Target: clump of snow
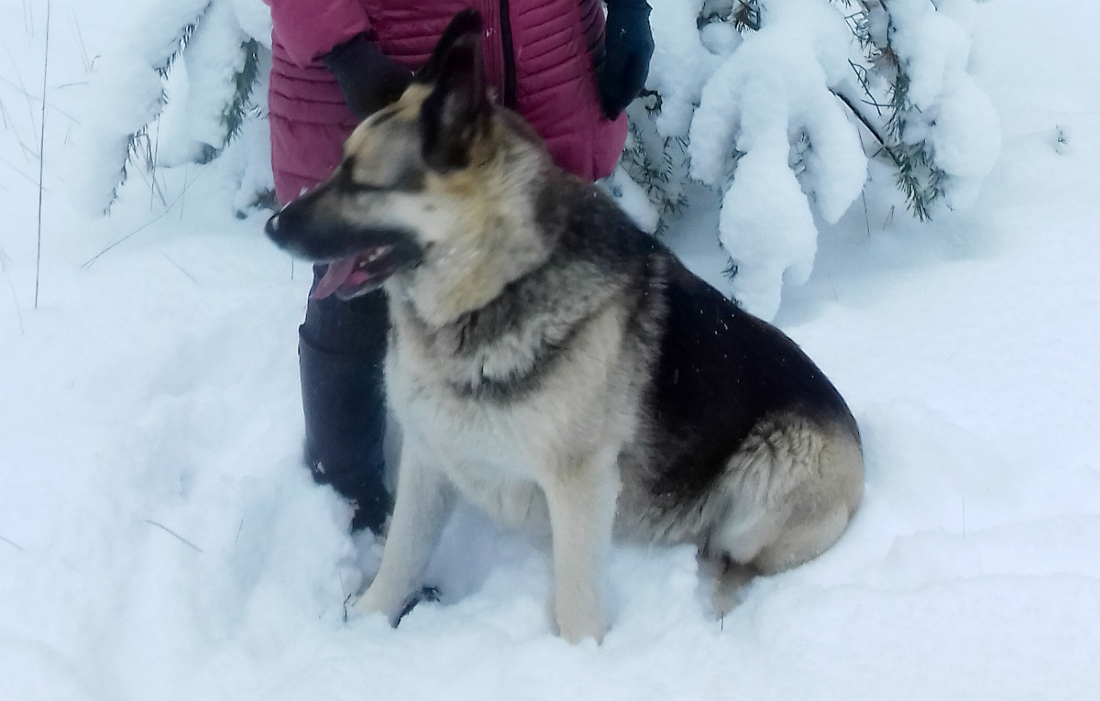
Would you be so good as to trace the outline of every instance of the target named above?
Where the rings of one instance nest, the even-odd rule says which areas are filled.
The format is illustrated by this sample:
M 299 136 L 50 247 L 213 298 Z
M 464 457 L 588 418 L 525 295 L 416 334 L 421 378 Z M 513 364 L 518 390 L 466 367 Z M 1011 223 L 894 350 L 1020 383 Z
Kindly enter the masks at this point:
M 235 20 L 242 30 L 248 37 L 257 41 L 267 48 L 271 49 L 271 42 L 272 22 L 269 7 L 261 0 L 230 0 Z
M 945 194 L 945 204 L 954 209 L 968 209 L 977 200 L 984 177 L 993 167 L 999 154 L 1001 141 L 999 118 L 991 102 L 968 75 L 961 75 L 954 90 L 942 96 L 929 135 L 937 163 L 949 177 Z
M 620 207 L 640 229 L 649 233 L 654 233 L 657 229 L 659 222 L 659 213 L 651 202 L 642 186 L 637 183 L 629 177 L 622 165 L 618 165 L 613 173 L 599 183 L 616 201 Z
M 697 25 L 697 18 L 705 0 L 655 0 L 651 5 L 650 23 L 654 36 L 655 49 L 650 63 L 647 87 L 660 93 L 662 97 L 662 109 L 656 120 L 659 132 L 665 136 L 686 136 L 703 86 L 720 62 L 720 58 L 704 47 Z
M 101 56 L 89 78 L 88 95 L 112 95 L 113 99 L 102 104 L 102 108 L 88 111 L 75 138 L 76 149 L 69 157 L 73 183 L 81 183 L 70 191 L 74 203 L 86 216 L 102 216 L 113 199 L 127 160 L 132 136 L 155 118 L 161 109 L 162 89 L 161 77 L 154 69 L 125 56 Z
M 817 234 L 813 219 L 797 180 L 784 159 L 788 149 L 785 131 L 761 134 L 751 150 L 739 159 L 736 185 L 730 187 L 723 198 L 720 222 L 721 242 L 739 267 L 732 283 L 738 303 L 757 316 L 772 318 L 779 309 L 781 287 L 785 279 L 792 284 L 803 284 L 810 274 L 816 249 Z
M 269 121 L 253 115 L 244 122 L 241 133 L 237 139 L 229 144 L 221 158 L 232 159 L 236 165 L 235 174 L 236 187 L 233 202 L 234 212 L 242 213 L 257 206 L 257 197 L 264 193 L 274 192 L 274 179 L 271 167 L 271 150 Z
M 122 12 L 116 9 L 119 25 L 113 32 L 109 50 L 97 59 L 81 107 L 96 105 L 92 119 L 78 123 L 70 191 L 80 210 L 92 215 L 108 211 L 119 183 L 125 178 L 130 145 L 141 140 L 139 168 L 170 167 L 207 159 L 224 149 L 231 137 L 227 112 L 237 90 L 235 76 L 243 70 L 246 60 L 244 42 L 254 38 L 264 47 L 270 47 L 270 15 L 260 0 L 171 0 Z M 266 83 L 262 81 L 252 92 L 261 104 L 256 116 L 265 114 Z M 270 62 L 269 48 L 260 48 L 260 70 L 265 76 Z M 114 105 L 101 113 L 97 106 L 106 103 Z M 260 191 L 254 189 L 241 197 L 248 199 Z M 250 175 L 249 185 L 259 181 Z
M 810 204 L 827 223 L 835 223 L 861 191 L 868 169 L 858 133 L 829 88 L 848 79 L 851 34 L 838 10 L 815 0 L 784 0 L 767 4 L 759 32 L 749 34 L 707 83 L 690 130 L 691 173 L 704 182 L 725 189 L 719 238 L 739 269 L 733 281 L 734 296 L 750 311 L 769 320 L 778 310 L 783 282 L 803 284 L 812 269 L 817 235 Z M 789 165 L 792 140 L 805 139 L 806 148 L 800 160 L 803 178 L 801 186 Z
M 232 3 L 227 0 L 215 0 L 208 8 L 201 23 L 195 28 L 182 57 L 187 70 L 189 89 L 184 122 L 191 138 L 216 150 L 224 146 L 228 136 L 224 113 L 236 91 L 234 76 L 244 68 L 245 56 L 241 49 L 245 37 L 236 20 Z
M 976 200 L 983 177 L 992 169 L 1000 148 L 1000 132 L 999 119 L 988 98 L 967 72 L 971 41 L 963 25 L 973 25 L 973 0 L 958 0 L 942 10 L 928 0 L 897 0 L 889 4 L 890 20 L 887 38 L 909 76 L 907 99 L 911 106 L 906 112 L 900 135 L 904 143 L 930 142 L 936 165 L 949 176 L 944 184 L 945 205 L 952 208 L 968 208 Z
M 702 45 L 712 54 L 719 57 L 729 56 L 739 45 L 741 41 L 741 35 L 732 24 L 722 22 L 709 22 L 699 29 L 699 38 Z M 712 59 L 704 59 L 708 62 Z

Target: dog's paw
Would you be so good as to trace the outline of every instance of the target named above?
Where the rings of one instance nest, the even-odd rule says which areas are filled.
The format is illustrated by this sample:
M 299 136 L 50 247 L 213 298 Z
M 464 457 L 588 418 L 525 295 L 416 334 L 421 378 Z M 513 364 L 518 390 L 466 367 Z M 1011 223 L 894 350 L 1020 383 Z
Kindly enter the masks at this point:
M 394 617 L 388 609 L 393 607 L 386 607 L 372 586 L 360 595 L 354 598 L 349 605 L 345 605 L 349 617 L 362 617 L 381 613 L 386 615 L 393 623 Z
M 411 612 L 416 606 L 423 602 L 427 602 L 436 603 L 440 601 L 441 595 L 440 590 L 434 586 L 424 586 L 406 599 L 401 611 L 398 616 L 398 622 Z
M 559 606 L 556 611 L 556 626 L 558 635 L 570 643 L 575 645 L 589 639 L 593 640 L 597 644 L 602 643 L 608 629 L 607 621 L 601 606 L 585 612 L 573 611 L 565 611 Z
M 396 627 L 401 613 L 401 603 L 404 599 L 398 599 L 397 604 L 393 602 L 394 597 L 383 597 L 376 587 L 372 586 L 360 595 L 350 597 L 345 603 L 345 620 L 358 619 L 381 614 L 387 620 L 391 627 Z
M 372 615 L 380 613 L 386 616 L 392 626 L 396 627 L 399 622 L 419 604 L 424 601 L 433 602 L 440 602 L 440 592 L 438 588 L 433 586 L 425 586 L 410 595 L 397 600 L 393 597 L 383 597 L 372 586 L 346 608 L 350 616 L 357 617 Z
M 578 645 L 590 641 L 597 645 L 602 644 L 607 631 L 607 626 L 601 622 L 586 622 L 582 624 L 558 624 L 558 635 L 572 645 Z

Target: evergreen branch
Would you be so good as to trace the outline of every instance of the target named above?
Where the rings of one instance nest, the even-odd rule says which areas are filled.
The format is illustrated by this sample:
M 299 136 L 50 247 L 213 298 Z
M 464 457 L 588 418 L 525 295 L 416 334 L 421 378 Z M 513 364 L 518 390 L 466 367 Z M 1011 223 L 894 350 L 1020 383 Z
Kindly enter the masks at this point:
M 760 27 L 760 15 L 759 0 L 734 0 L 728 7 L 713 9 L 706 13 L 706 6 L 697 18 L 697 28 L 701 29 L 706 25 L 719 22 L 726 23 L 732 23 L 738 32 L 742 33 L 746 30 L 758 31 Z
M 183 27 L 180 35 L 176 41 L 176 47 L 164 60 L 159 66 L 153 66 L 163 80 L 167 78 L 175 62 L 183 53 L 190 41 L 198 25 L 209 8 L 209 4 L 193 22 L 188 24 Z
M 759 31 L 761 24 L 761 12 L 758 4 L 758 0 L 737 0 L 738 4 L 737 9 L 733 12 L 732 17 L 735 28 L 742 33 L 747 29 L 754 31 Z
M 737 262 L 731 258 L 730 259 L 726 267 L 722 271 L 722 275 L 732 282 L 735 278 L 739 271 L 739 266 Z
M 943 181 L 946 175 L 942 170 L 935 166 L 925 142 L 912 145 L 901 144 L 893 140 L 889 143 L 872 123 L 856 107 L 849 98 L 833 90 L 834 95 L 843 102 L 880 145 L 880 152 L 886 154 L 894 164 L 897 170 L 898 183 L 906 197 L 908 207 L 921 222 L 931 219 L 930 209 L 933 203 L 943 195 Z M 901 127 L 894 127 L 899 136 Z
M 244 56 L 243 67 L 233 75 L 234 94 L 232 100 L 223 110 L 222 121 L 226 129 L 226 145 L 238 136 L 246 119 L 250 105 L 251 93 L 259 77 L 259 55 L 260 45 L 256 40 L 250 39 L 240 46 Z
M 943 183 L 947 173 L 935 166 L 929 153 L 927 144 L 923 141 L 899 151 L 900 164 L 897 177 L 899 186 L 906 195 L 908 207 L 921 222 L 931 219 L 930 207 L 944 194 Z
M 850 99 L 834 90 L 830 91 L 847 106 L 851 112 L 863 125 L 882 147 L 889 154 L 896 164 L 901 165 L 891 149 L 877 129 L 861 112 L 853 103 Z

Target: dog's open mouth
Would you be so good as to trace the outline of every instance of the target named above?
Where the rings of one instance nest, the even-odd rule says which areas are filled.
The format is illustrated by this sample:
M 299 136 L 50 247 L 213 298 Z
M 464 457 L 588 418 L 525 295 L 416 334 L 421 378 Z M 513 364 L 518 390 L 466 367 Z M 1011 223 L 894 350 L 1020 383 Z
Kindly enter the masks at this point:
M 325 274 L 310 294 L 311 299 L 322 299 L 334 294 L 339 298 L 346 300 L 376 289 L 400 267 L 403 261 L 394 245 L 379 245 L 359 252 L 350 256 L 331 262 Z

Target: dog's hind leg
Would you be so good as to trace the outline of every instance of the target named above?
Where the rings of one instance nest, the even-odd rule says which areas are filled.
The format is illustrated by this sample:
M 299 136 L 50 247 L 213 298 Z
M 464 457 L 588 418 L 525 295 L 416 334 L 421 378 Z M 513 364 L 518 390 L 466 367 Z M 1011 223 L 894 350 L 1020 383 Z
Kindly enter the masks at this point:
M 767 575 L 779 573 L 815 558 L 836 542 L 846 528 L 851 516 L 849 509 L 844 505 L 837 505 L 830 510 L 817 515 L 811 520 L 788 524 L 781 534 L 759 552 L 751 562 L 760 572 Z
M 799 565 L 816 557 L 833 545 L 846 529 L 857 508 L 863 494 L 863 471 L 862 452 L 857 441 L 846 435 L 822 432 L 813 443 L 815 448 L 806 459 L 810 466 L 807 477 L 800 481 L 784 498 L 787 517 L 775 538 L 761 549 L 752 562 L 763 574 L 774 574 Z
M 416 459 L 406 445 L 399 464 L 397 489 L 393 515 L 387 536 L 380 568 L 374 580 L 363 595 L 352 606 L 359 613 L 383 613 L 394 627 L 419 584 L 419 579 L 434 549 L 444 525 L 453 508 L 455 497 L 453 486 L 439 470 L 433 467 L 426 467 L 423 461 Z
M 716 618 L 722 618 L 742 601 L 741 591 L 761 572 L 754 566 L 736 562 L 727 556 L 717 558 L 701 556 L 700 573 L 706 575 L 708 580 L 712 577 L 714 583 L 711 601 L 712 611 Z
M 731 460 L 721 488 L 728 500 L 723 516 L 709 536 L 710 547 L 728 557 L 732 562 L 765 575 L 776 574 L 813 559 L 833 545 L 845 530 L 861 499 L 863 471 L 861 450 L 855 439 L 845 434 L 821 429 L 805 422 L 794 422 L 776 427 L 765 424 L 743 444 L 742 449 Z
M 613 456 L 597 455 L 562 465 L 543 487 L 549 511 L 552 539 L 554 590 L 554 614 L 561 636 L 573 644 L 590 637 L 601 642 L 607 629 L 603 587 L 605 559 L 610 546 L 619 485 L 618 471 Z

